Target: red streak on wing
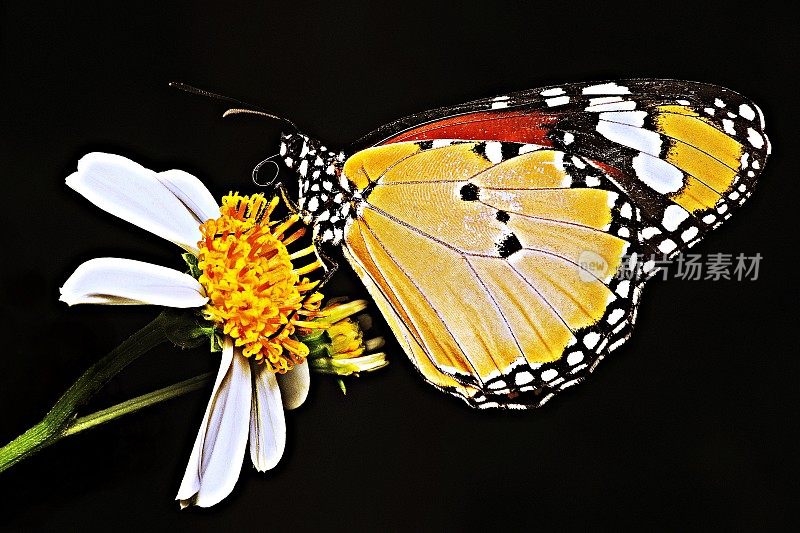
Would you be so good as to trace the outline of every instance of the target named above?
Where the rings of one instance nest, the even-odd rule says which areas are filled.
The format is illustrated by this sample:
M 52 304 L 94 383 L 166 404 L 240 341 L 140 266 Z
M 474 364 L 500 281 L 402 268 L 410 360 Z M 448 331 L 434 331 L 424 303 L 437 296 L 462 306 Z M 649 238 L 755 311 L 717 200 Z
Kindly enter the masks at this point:
M 538 112 L 508 111 L 487 111 L 456 116 L 425 124 L 398 134 L 378 144 L 382 145 L 406 141 L 445 139 L 470 140 L 487 140 L 535 144 L 550 147 L 553 143 L 546 137 L 551 127 L 559 118 L 555 115 Z
M 592 160 L 591 163 L 602 170 L 607 174 L 616 179 L 624 178 L 625 176 L 624 172 L 616 167 L 607 164 L 596 160 Z

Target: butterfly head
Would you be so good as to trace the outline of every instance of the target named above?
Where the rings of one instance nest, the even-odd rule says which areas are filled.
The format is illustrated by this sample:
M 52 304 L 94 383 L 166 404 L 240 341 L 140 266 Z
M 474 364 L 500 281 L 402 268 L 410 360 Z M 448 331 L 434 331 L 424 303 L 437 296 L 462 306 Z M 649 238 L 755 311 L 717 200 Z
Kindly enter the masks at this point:
M 341 171 L 345 158 L 344 152 L 335 152 L 330 150 L 319 141 L 300 133 L 285 133 L 281 135 L 280 150 L 280 157 L 287 168 L 297 175 L 299 193 L 297 203 L 298 210 L 305 223 L 313 226 L 315 233 L 321 240 L 335 245 L 341 242 L 345 225 L 352 216 L 352 195 L 350 182 L 342 175 Z

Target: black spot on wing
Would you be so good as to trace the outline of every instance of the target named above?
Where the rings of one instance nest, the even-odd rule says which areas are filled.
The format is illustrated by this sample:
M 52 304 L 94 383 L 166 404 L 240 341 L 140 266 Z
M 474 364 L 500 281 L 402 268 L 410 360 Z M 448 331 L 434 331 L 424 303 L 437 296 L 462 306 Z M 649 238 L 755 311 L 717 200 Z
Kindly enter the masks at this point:
M 461 199 L 465 201 L 477 201 L 480 189 L 475 184 L 469 183 L 465 185 L 460 189 Z
M 496 246 L 501 257 L 506 258 L 521 250 L 522 246 L 515 234 L 511 233 L 502 238 L 502 240 Z
M 496 219 L 501 222 L 504 223 L 508 222 L 510 218 L 509 214 L 507 212 L 500 210 L 499 209 L 496 213 Z

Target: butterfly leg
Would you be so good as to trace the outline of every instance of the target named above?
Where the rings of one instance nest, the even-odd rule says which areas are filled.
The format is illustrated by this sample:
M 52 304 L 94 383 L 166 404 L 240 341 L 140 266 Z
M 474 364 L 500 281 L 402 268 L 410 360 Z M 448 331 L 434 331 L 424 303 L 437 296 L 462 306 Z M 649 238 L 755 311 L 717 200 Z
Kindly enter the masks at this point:
M 277 191 L 280 195 L 282 200 L 292 214 L 298 214 L 301 210 L 295 201 L 291 199 L 285 185 L 281 182 L 277 182 L 274 186 Z
M 317 257 L 322 265 L 325 272 L 319 284 L 315 288 L 315 292 L 321 290 L 330 280 L 338 270 L 339 266 L 337 262 L 326 254 L 323 250 L 324 244 L 318 234 L 314 239 L 314 245 Z
M 330 280 L 337 271 L 339 267 L 338 263 L 327 255 L 322 251 L 323 243 L 319 236 L 314 237 L 314 248 L 319 261 L 322 265 L 324 272 L 323 276 L 315 287 L 313 291 L 308 293 L 302 301 L 301 306 L 304 306 L 312 296 L 320 291 Z M 281 334 L 286 324 L 275 333 L 269 337 L 271 339 Z M 294 317 L 297 311 L 294 311 L 287 316 L 287 325 Z

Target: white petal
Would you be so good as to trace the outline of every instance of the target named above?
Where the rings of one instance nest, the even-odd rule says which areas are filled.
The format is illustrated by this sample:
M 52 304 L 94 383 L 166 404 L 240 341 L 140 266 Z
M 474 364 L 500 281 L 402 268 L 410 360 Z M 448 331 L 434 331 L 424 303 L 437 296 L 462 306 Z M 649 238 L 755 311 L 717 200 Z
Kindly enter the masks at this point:
M 78 171 L 66 178 L 66 184 L 102 209 L 131 223 L 170 241 L 190 252 L 197 253 L 197 243 L 201 237 L 198 225 L 205 220 L 199 220 L 190 208 L 159 179 L 157 174 L 126 158 L 117 155 L 94 152 L 82 157 L 78 164 Z
M 200 283 L 191 276 L 173 269 L 134 260 L 115 258 L 97 258 L 86 262 L 79 266 L 61 288 L 61 300 L 70 305 L 81 304 L 115 304 L 119 305 L 140 304 L 148 304 L 179 308 L 189 308 L 203 306 L 208 300 Z
M 180 200 L 191 210 L 199 221 L 204 222 L 210 219 L 217 219 L 220 215 L 219 206 L 211 193 L 199 179 L 192 175 L 182 170 L 173 169 L 163 172 L 157 174 L 158 179 Z
M 191 454 L 187 469 L 176 498 L 180 501 L 182 507 L 193 504 L 202 507 L 209 507 L 224 499 L 233 489 L 239 476 L 247 444 L 251 402 L 251 373 L 248 361 L 238 350 L 234 350 L 233 342 L 227 337 L 224 342 L 221 365 L 207 409 Z
M 284 451 L 286 438 L 286 430 L 284 413 L 279 386 L 274 373 L 265 370 L 264 366 L 251 361 L 255 385 L 253 392 L 253 397 L 250 430 L 250 454 L 253 464 L 257 470 L 263 472 L 271 469 L 277 465 Z
M 278 383 L 280 387 L 284 408 L 288 410 L 294 409 L 303 404 L 307 397 L 309 391 L 310 381 L 310 372 L 308 362 L 295 366 L 292 370 L 284 374 L 277 375 Z

